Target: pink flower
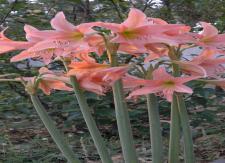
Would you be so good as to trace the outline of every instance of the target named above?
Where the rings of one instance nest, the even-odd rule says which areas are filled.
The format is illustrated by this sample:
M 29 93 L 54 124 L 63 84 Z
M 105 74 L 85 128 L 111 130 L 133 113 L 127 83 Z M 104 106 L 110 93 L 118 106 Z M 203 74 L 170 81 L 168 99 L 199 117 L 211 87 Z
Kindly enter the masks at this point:
M 33 52 L 47 49 L 51 48 L 65 48 L 83 45 L 87 45 L 85 39 L 89 33 L 90 34 L 91 34 L 95 32 L 92 28 L 97 23 L 84 23 L 77 26 L 75 26 L 66 20 L 65 16 L 62 11 L 56 14 L 56 15 L 51 21 L 51 27 L 56 30 L 46 31 L 46 36 L 44 40 L 37 43 L 37 44 L 28 50 L 31 52 Z M 39 32 L 37 32 L 32 35 L 39 35 Z
M 42 90 L 46 95 L 50 95 L 52 90 L 57 90 L 72 91 L 73 89 L 69 87 L 64 83 L 66 83 L 70 84 L 69 79 L 70 78 L 66 77 L 62 74 L 57 74 L 51 71 L 44 67 L 43 67 L 39 69 L 39 77 L 23 77 L 22 79 L 26 81 L 31 83 L 31 87 L 26 88 L 31 90 L 27 90 L 29 91 L 36 91 L 30 89 L 34 89 L 34 85 L 38 82 L 37 84 L 38 88 Z
M 218 57 L 215 56 L 215 51 L 206 49 L 198 56 L 193 58 L 191 61 L 172 61 L 175 63 L 179 65 L 183 71 L 189 74 L 194 75 L 206 77 L 206 76 L 211 77 L 215 77 L 219 74 L 224 72 L 225 68 L 222 64 L 224 64 L 225 62 L 225 58 L 223 57 L 218 58 Z
M 219 34 L 219 31 L 214 26 L 209 23 L 204 22 L 200 22 L 200 23 L 203 28 L 203 29 L 199 34 L 196 44 L 203 47 L 204 48 L 209 48 L 215 50 L 219 51 L 217 52 L 222 52 L 224 50 L 225 46 L 225 34 Z
M 142 84 L 140 85 L 144 86 L 142 88 L 134 90 L 133 92 L 129 94 L 128 98 L 129 98 L 141 95 L 145 95 L 153 93 L 162 93 L 165 98 L 170 102 L 172 101 L 172 97 L 174 92 L 188 93 L 190 94 L 193 92 L 192 89 L 184 85 L 186 82 L 200 78 L 199 76 L 181 77 L 174 77 L 170 75 L 166 72 L 164 68 L 160 67 L 162 68 L 159 68 L 153 72 L 153 80 L 145 80 L 144 84 L 142 79 L 141 78 Z
M 184 29 L 185 29 L 186 32 L 186 28 L 190 31 L 190 27 L 182 25 L 176 24 L 167 24 L 166 22 L 162 21 L 153 21 L 146 17 L 146 15 L 141 11 L 137 9 L 132 8 L 129 13 L 128 17 L 124 22 L 120 24 L 112 23 L 99 23 L 95 25 L 109 29 L 114 33 L 116 34 L 116 37 L 111 40 L 112 42 L 119 43 L 124 43 L 137 45 L 149 43 L 161 43 L 163 40 L 163 43 L 167 43 L 172 42 L 171 41 L 170 37 L 168 40 L 168 36 L 177 34 Z
M 108 90 L 111 89 L 111 85 L 116 81 L 122 77 L 128 70 L 128 66 L 113 67 L 109 67 L 111 66 L 107 64 L 100 64 L 89 59 L 81 62 L 72 62 L 69 66 L 70 69 L 66 76 L 76 76 L 79 82 L 81 87 L 86 90 L 102 95 Z
M 59 12 L 51 21 L 51 25 L 56 30 L 48 30 L 40 31 L 35 28 L 31 26 L 26 25 L 25 27 L 26 35 L 27 39 L 34 42 L 33 46 L 22 52 L 18 55 L 13 57 L 10 61 L 15 62 L 22 60 L 30 58 L 37 58 L 43 60 L 44 64 L 49 64 L 54 58 L 62 56 L 64 57 L 68 55 L 72 57 L 71 53 L 75 53 L 81 49 L 89 49 L 89 51 L 97 51 L 102 53 L 101 49 L 95 49 L 94 47 L 90 47 L 89 41 L 93 42 L 98 41 L 100 36 L 93 37 L 91 33 L 96 32 L 92 28 L 96 23 L 86 23 L 75 26 L 66 20 L 63 12 Z M 88 37 L 90 33 L 90 39 Z

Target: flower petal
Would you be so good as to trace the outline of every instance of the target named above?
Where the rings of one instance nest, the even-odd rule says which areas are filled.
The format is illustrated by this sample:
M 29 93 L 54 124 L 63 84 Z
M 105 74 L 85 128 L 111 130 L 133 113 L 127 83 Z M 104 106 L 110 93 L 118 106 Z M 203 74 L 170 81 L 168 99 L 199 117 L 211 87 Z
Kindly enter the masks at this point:
M 209 23 L 204 22 L 200 22 L 200 24 L 203 28 L 203 31 L 199 33 L 205 37 L 212 37 L 218 34 L 218 32 L 217 28 L 212 25 Z
M 161 85 L 153 85 L 155 86 L 151 85 L 153 86 L 145 86 L 139 89 L 137 89 L 131 92 L 127 98 L 128 99 L 129 99 L 136 96 L 145 95 L 159 92 L 163 91 L 163 87 L 162 89 Z
M 133 8 L 131 8 L 129 13 L 128 16 L 128 17 L 122 24 L 126 26 L 126 27 L 133 28 L 140 26 L 138 25 L 143 25 L 146 21 L 147 23 L 146 15 L 140 10 Z
M 59 31 L 66 31 L 64 32 L 73 31 L 75 28 L 75 26 L 66 20 L 65 16 L 63 12 L 58 12 L 55 16 L 51 21 L 51 26 L 55 29 Z
M 174 89 L 176 92 L 185 93 L 193 94 L 191 93 L 193 93 L 192 89 L 184 85 L 179 85 L 177 84 Z

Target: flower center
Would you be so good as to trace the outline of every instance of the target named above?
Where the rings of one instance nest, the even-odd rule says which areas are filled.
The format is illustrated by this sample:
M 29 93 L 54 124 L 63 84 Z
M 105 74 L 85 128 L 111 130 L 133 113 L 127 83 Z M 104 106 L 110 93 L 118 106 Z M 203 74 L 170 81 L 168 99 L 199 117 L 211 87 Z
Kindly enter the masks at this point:
M 166 81 L 162 84 L 166 87 L 171 87 L 175 85 L 175 82 L 170 80 Z
M 72 38 L 75 40 L 81 40 L 84 36 L 84 34 L 78 31 L 76 31 L 72 33 Z
M 205 37 L 200 40 L 205 43 L 209 43 L 213 41 L 212 38 L 213 37 Z
M 133 39 L 137 38 L 137 33 L 134 31 L 130 30 L 126 30 L 121 33 L 121 34 L 124 38 L 129 39 Z

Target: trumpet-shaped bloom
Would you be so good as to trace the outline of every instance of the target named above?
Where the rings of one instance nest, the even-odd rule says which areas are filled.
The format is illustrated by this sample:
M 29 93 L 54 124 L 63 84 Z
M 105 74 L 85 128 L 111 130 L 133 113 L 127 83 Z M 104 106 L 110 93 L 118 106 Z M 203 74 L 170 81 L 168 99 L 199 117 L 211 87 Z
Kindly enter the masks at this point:
M 111 86 L 115 81 L 119 79 L 127 72 L 128 68 L 128 66 L 113 67 L 109 67 L 111 66 L 107 64 L 100 64 L 95 62 L 91 60 L 85 60 L 81 62 L 74 62 L 69 65 L 70 70 L 67 74 L 67 76 L 76 76 L 82 88 L 89 91 L 102 95 L 108 90 L 109 90 Z
M 101 71 L 93 72 L 92 73 L 81 76 L 78 79 L 80 86 L 84 89 L 88 91 L 93 92 L 100 95 L 104 95 L 107 91 L 111 89 L 111 85 L 117 80 L 121 78 L 127 71 L 127 67 L 111 67 L 113 68 L 103 69 Z
M 220 52 L 222 52 L 223 49 L 224 51 L 225 43 L 225 34 L 219 34 L 219 31 L 214 26 L 209 23 L 204 22 L 200 22 L 200 23 L 203 28 L 203 30 L 199 33 L 198 40 L 196 43 L 198 45 L 203 47 L 204 48 L 208 48 L 216 50 Z
M 62 11 L 56 14 L 56 15 L 51 21 L 51 26 L 56 30 L 44 31 L 46 34 L 46 38 L 42 41 L 38 42 L 36 45 L 29 49 L 30 52 L 33 52 L 47 49 L 52 48 L 66 48 L 74 46 L 78 46 L 82 44 L 87 44 L 85 40 L 86 36 L 95 32 L 92 28 L 97 23 L 84 23 L 77 26 L 75 26 L 66 20 L 65 16 Z M 33 33 L 33 36 L 36 36 L 40 34 L 38 31 Z
M 134 90 L 128 97 L 129 98 L 141 95 L 145 95 L 153 93 L 162 93 L 165 98 L 169 101 L 171 102 L 172 101 L 172 97 L 174 92 L 188 93 L 190 94 L 193 92 L 192 89 L 184 85 L 184 83 L 201 77 L 197 76 L 183 77 L 174 77 L 167 73 L 164 68 L 159 68 L 153 72 L 153 80 L 145 80 L 145 82 L 144 83 L 142 78 L 141 81 L 143 87 L 139 89 Z
M 166 43 L 171 42 L 171 41 L 166 38 L 163 40 L 163 36 L 169 36 L 163 32 L 168 32 L 168 34 L 175 33 L 174 31 L 180 31 L 180 29 L 187 28 L 190 30 L 190 27 L 182 25 L 176 24 L 159 23 L 156 21 L 149 21 L 149 20 L 143 12 L 137 9 L 132 8 L 129 13 L 127 18 L 124 22 L 120 24 L 112 23 L 98 23 L 97 26 L 103 27 L 109 29 L 114 33 L 116 34 L 116 37 L 111 40 L 112 42 L 121 43 L 136 44 L 134 45 L 149 43 L 160 43 L 161 41 L 166 41 Z M 157 24 L 153 22 L 157 22 L 159 24 Z
M 22 78 L 23 80 L 31 83 L 32 84 L 32 88 L 36 83 L 38 78 L 38 80 L 39 80 L 37 84 L 38 84 L 38 88 L 42 90 L 46 95 L 50 95 L 52 90 L 57 90 L 72 91 L 73 89 L 67 86 L 65 83 L 68 83 L 69 85 L 69 78 L 64 76 L 65 75 L 60 74 L 56 74 L 53 72 L 44 67 L 43 67 L 39 69 L 39 78 L 35 77 L 24 77 Z
M 68 55 L 71 56 L 82 48 L 89 49 L 89 51 L 97 51 L 100 53 L 102 53 L 101 47 L 97 48 L 92 46 L 93 42 L 99 42 L 99 37 L 93 37 L 96 35 L 89 34 L 95 31 L 91 29 L 96 23 L 86 23 L 76 26 L 67 21 L 63 13 L 64 12 L 59 12 L 51 21 L 52 27 L 56 30 L 47 30 L 41 31 L 31 26 L 26 25 L 25 28 L 26 34 L 26 38 L 31 41 L 36 43 L 26 50 L 22 52 L 18 55 L 12 58 L 11 61 L 14 62 L 22 60 L 29 58 L 37 58 L 43 60 L 44 64 L 48 64 L 56 57 L 63 56 L 63 57 Z
M 59 90 L 72 91 L 73 89 L 65 85 L 66 81 L 68 84 L 69 79 L 67 77 L 63 76 L 59 76 L 55 74 L 51 71 L 44 67 L 42 67 L 39 71 L 40 74 L 42 74 L 40 81 L 38 85 L 38 86 L 45 94 L 50 95 L 51 91 L 54 90 Z
M 217 58 L 215 55 L 215 51 L 211 50 L 204 50 L 200 55 L 194 58 L 190 61 L 174 61 L 174 63 L 176 63 L 180 66 L 183 71 L 187 73 L 192 75 L 196 75 L 206 77 L 206 76 L 211 77 L 215 77 L 219 74 L 224 72 L 225 68 L 222 64 L 224 64 L 225 62 L 225 58 L 223 57 Z

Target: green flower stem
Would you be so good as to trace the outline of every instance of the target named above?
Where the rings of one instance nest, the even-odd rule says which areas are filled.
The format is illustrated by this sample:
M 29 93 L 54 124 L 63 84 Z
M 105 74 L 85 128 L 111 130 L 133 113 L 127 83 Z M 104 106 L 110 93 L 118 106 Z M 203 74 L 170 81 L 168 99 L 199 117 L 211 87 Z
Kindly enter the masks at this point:
M 182 132 L 183 130 L 184 141 L 184 145 L 185 159 L 185 163 L 195 163 L 195 158 L 194 154 L 193 143 L 191 131 L 189 124 L 189 120 L 187 111 L 184 100 L 181 94 L 177 95 L 176 95 L 178 106 L 179 113 L 181 122 Z
M 101 135 L 93 118 L 91 114 L 90 109 L 88 105 L 84 95 L 75 76 L 71 77 L 70 76 L 71 84 L 72 86 L 78 102 L 82 113 L 85 121 L 87 125 L 89 131 L 93 139 L 99 154 L 101 159 L 103 163 L 112 163 L 112 160 L 105 145 L 104 141 Z
M 179 163 L 179 159 L 180 139 L 180 120 L 178 107 L 177 100 L 175 95 L 173 95 L 173 98 L 171 106 L 171 116 L 170 133 L 169 150 L 169 163 Z M 174 64 L 172 64 L 173 68 L 173 75 L 176 76 L 176 77 L 180 75 L 180 73 L 178 65 Z M 171 57 L 169 58 L 175 57 L 174 49 L 173 49 L 169 51 L 173 53 L 170 53 Z
M 48 115 L 40 101 L 36 95 L 30 95 L 32 102 L 38 114 L 48 131 L 55 142 L 63 154 L 70 163 L 80 163 L 80 162 L 76 157 L 72 150 L 64 139 L 62 134 L 59 131 L 54 124 L 54 123 Z
M 152 162 L 155 163 L 163 163 L 163 149 L 162 136 L 160 123 L 159 108 L 157 98 L 154 94 L 151 94 L 147 95 L 147 104 L 149 120 L 150 130 L 151 143 L 152 153 Z
M 114 98 L 115 108 L 117 123 L 119 134 L 121 144 L 125 162 L 128 163 L 138 163 L 136 152 L 134 147 L 134 143 L 133 139 L 131 126 L 129 118 L 128 110 L 126 102 L 124 96 L 123 91 L 123 87 L 122 82 L 123 81 L 119 80 L 115 82 L 112 87 L 113 89 L 113 94 Z M 107 45 L 107 51 L 109 58 L 110 56 L 111 66 L 113 67 L 118 66 L 118 64 L 116 52 L 117 48 L 116 47 L 111 49 Z
M 176 96 L 174 94 L 173 99 L 171 106 L 171 116 L 170 133 L 169 150 L 169 155 L 168 162 L 171 163 L 179 163 L 179 151 L 180 145 L 179 147 L 180 139 L 180 123 L 178 107 L 177 102 Z
M 115 108 L 117 123 L 120 139 L 121 144 L 124 157 L 126 163 L 138 163 L 137 158 L 136 151 L 135 151 L 133 139 L 131 127 L 129 118 L 127 106 L 125 101 L 122 89 L 123 89 L 122 83 L 121 80 L 119 80 L 115 82 L 113 86 L 113 94 L 114 98 Z

